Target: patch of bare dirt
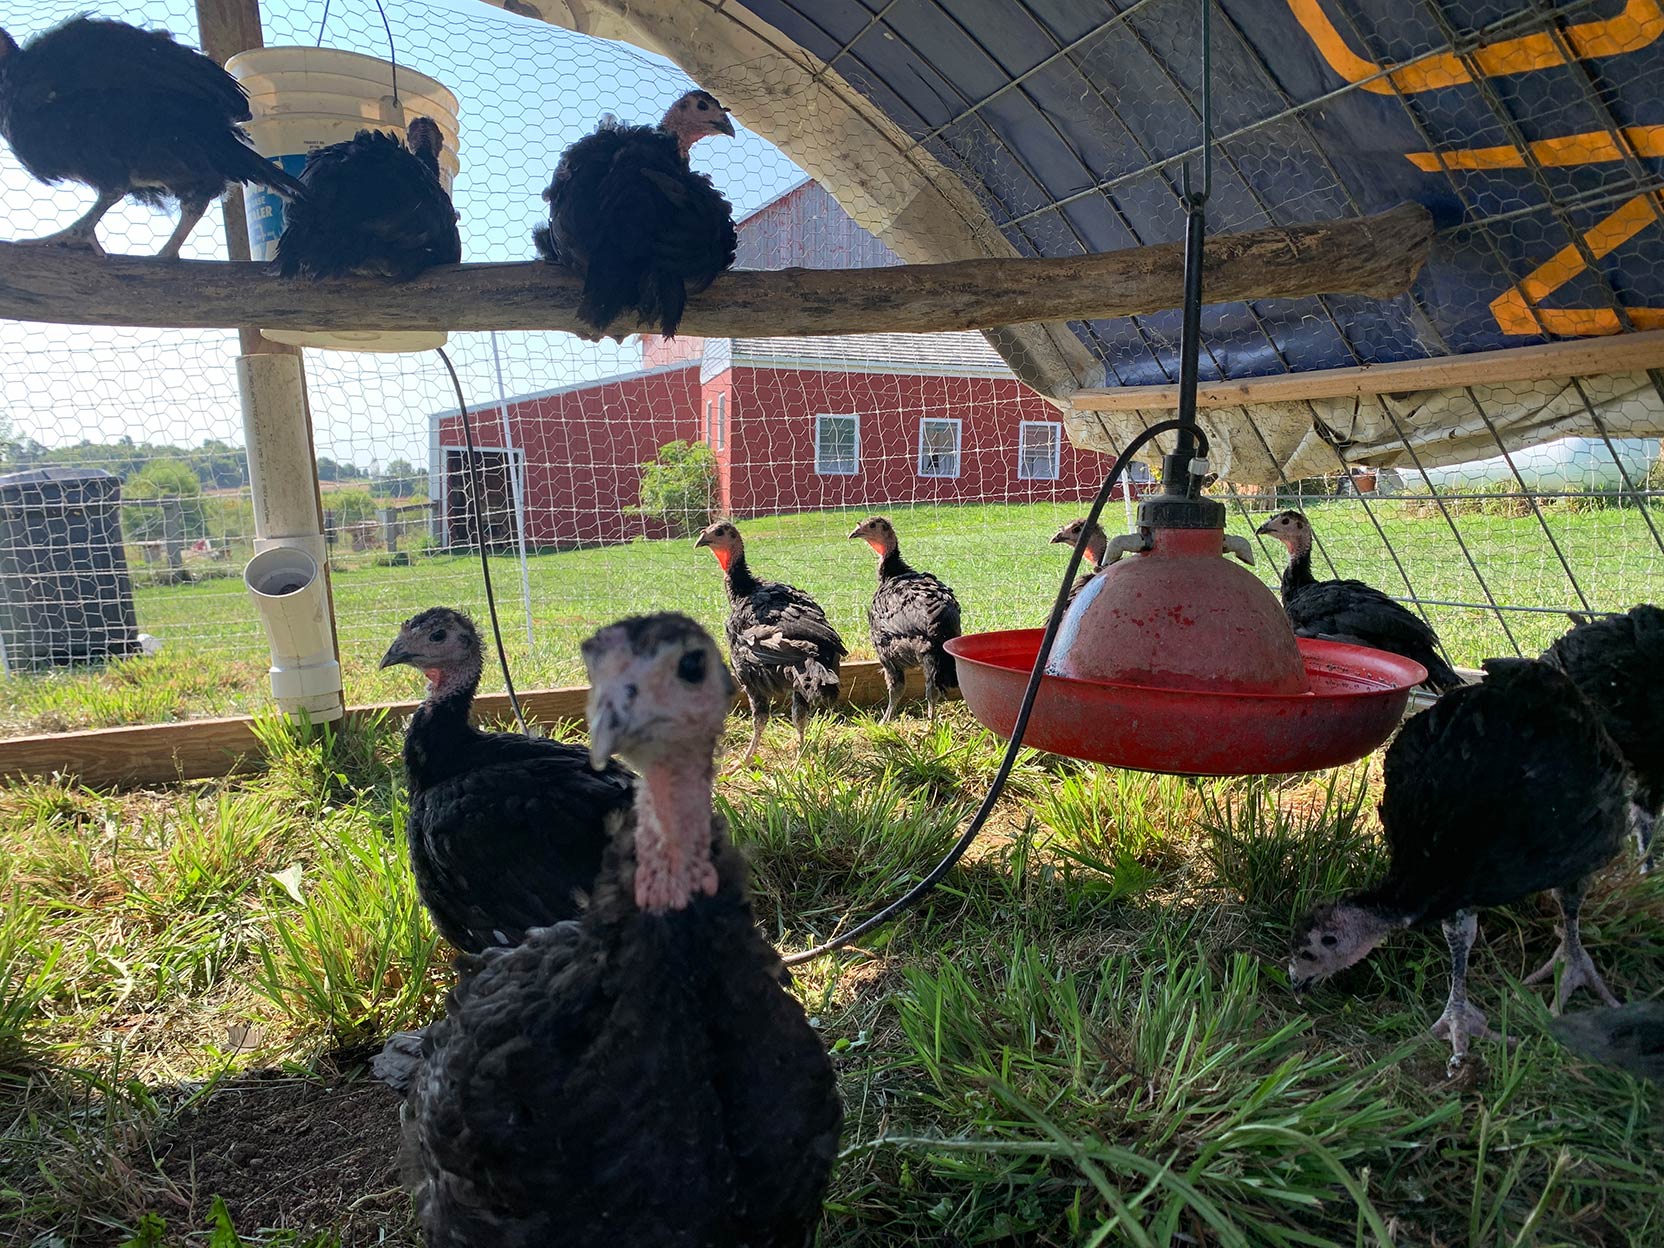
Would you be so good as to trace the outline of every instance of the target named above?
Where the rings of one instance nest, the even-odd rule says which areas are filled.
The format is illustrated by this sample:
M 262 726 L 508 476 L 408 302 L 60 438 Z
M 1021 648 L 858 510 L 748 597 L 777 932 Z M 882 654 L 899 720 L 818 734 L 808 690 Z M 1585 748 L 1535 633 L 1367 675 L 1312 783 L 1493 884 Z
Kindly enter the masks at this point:
M 362 1075 L 331 1080 L 260 1070 L 223 1082 L 160 1133 L 152 1145 L 162 1171 L 189 1207 L 168 1212 L 169 1225 L 201 1227 L 207 1222 L 215 1195 L 223 1199 L 240 1234 L 264 1229 L 291 1229 L 308 1234 L 331 1230 L 343 1246 L 418 1244 L 408 1196 L 401 1188 L 398 1170 L 399 1096 L 383 1084 Z

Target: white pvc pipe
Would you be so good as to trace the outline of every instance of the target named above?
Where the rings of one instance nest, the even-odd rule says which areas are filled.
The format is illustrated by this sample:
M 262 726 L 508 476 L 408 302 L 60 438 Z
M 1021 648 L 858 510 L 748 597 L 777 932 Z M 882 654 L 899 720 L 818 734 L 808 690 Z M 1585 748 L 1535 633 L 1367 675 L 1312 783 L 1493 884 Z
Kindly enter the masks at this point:
M 306 421 L 300 356 L 273 353 L 240 356 L 237 363 L 254 516 L 256 556 L 245 569 L 245 584 L 263 619 L 271 649 L 271 684 L 278 706 L 289 715 L 303 712 L 314 721 L 334 720 L 344 713 L 340 669 L 335 657 L 333 623 L 324 575 L 327 553 L 318 510 L 314 461 Z

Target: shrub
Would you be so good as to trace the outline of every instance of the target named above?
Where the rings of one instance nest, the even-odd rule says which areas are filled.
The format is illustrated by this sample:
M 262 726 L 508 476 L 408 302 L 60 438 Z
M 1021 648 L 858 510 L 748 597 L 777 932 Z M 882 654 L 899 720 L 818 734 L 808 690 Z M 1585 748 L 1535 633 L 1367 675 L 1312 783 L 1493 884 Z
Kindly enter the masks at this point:
M 677 536 L 689 536 L 711 522 L 717 495 L 716 459 L 709 446 L 701 442 L 674 441 L 660 448 L 655 460 L 642 464 L 639 512 L 661 518 Z

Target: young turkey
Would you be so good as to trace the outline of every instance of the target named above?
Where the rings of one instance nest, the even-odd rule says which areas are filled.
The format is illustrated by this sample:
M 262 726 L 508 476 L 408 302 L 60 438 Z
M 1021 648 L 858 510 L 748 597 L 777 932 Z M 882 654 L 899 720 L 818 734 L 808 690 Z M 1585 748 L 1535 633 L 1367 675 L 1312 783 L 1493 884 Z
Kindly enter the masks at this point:
M 393 134 L 362 129 L 350 140 L 325 146 L 310 155 L 299 177 L 307 198 L 290 206 L 274 262 L 281 275 L 323 278 L 354 274 L 407 280 L 435 265 L 459 263 L 462 255 L 456 212 L 440 180 L 439 159 L 444 140 L 436 122 L 420 116 L 408 125 L 408 148 Z
M 585 281 L 577 315 L 600 335 L 626 310 L 672 337 L 681 320 L 687 295 L 699 293 L 734 262 L 738 242 L 730 205 L 707 176 L 693 172 L 688 162 L 691 147 L 706 136 L 736 134 L 728 114 L 710 93 L 696 89 L 676 101 L 656 127 L 624 126 L 611 119 L 566 150 L 544 195 L 550 206 L 550 222 L 533 233 L 541 257 L 575 271 Z
M 1107 535 L 1100 525 L 1094 524 L 1082 557 L 1089 570 L 1077 577 L 1069 592 L 1068 600 L 1071 604 L 1103 566 L 1107 543 Z M 1079 541 L 1086 520 L 1082 517 L 1068 523 L 1058 530 L 1050 540 L 1052 544 L 1062 543 L 1072 547 Z
M 955 660 L 943 649 L 946 642 L 961 635 L 961 610 L 952 589 L 930 573 L 916 571 L 902 558 L 895 529 L 887 517 L 873 516 L 858 526 L 848 537 L 863 540 L 879 555 L 878 584 L 867 614 L 874 648 L 885 676 L 888 699 L 883 722 L 892 720 L 901 699 L 907 669 L 922 666 L 928 715 L 933 720 L 942 693 L 958 688 Z
M 1623 753 L 1633 778 L 1632 824 L 1645 866 L 1651 866 L 1651 844 L 1656 821 L 1664 812 L 1664 609 L 1644 603 L 1623 614 L 1591 618 L 1573 615 L 1574 627 L 1554 643 L 1542 658 L 1565 673 L 1597 709 L 1607 730 Z
M 773 699 L 787 696 L 801 756 L 808 717 L 814 708 L 834 706 L 839 694 L 841 662 L 848 650 L 820 606 L 807 593 L 781 582 L 757 580 L 748 567 L 743 539 L 733 523 L 722 520 L 703 529 L 694 546 L 710 548 L 722 570 L 730 611 L 725 629 L 735 674 L 751 706 L 754 733 L 744 755 L 735 766 L 744 767 L 756 754 Z
M 92 187 L 98 195 L 90 209 L 67 229 L 32 242 L 79 247 L 103 254 L 94 230 L 106 212 L 127 195 L 157 207 L 171 198 L 180 204 L 180 222 L 157 256 L 177 259 L 185 240 L 211 203 L 233 182 L 252 182 L 292 197 L 303 195 L 301 184 L 255 152 L 238 124 L 251 118 L 247 97 L 238 83 L 208 57 L 176 43 L 167 32 L 143 30 L 118 22 L 79 16 L 41 34 L 22 47 L 0 29 L 0 131 L 25 169 L 46 184 L 74 181 Z
M 1379 590 L 1361 581 L 1346 579 L 1317 581 L 1311 570 L 1313 535 L 1309 520 L 1299 511 L 1287 510 L 1260 525 L 1256 532 L 1276 537 L 1288 549 L 1289 559 L 1280 581 L 1284 607 L 1297 636 L 1343 642 L 1388 651 L 1418 662 L 1428 671 L 1427 687 L 1440 692 L 1462 687 L 1462 680 L 1439 653 L 1439 638 L 1429 625 Z
M 1595 711 L 1563 674 L 1538 660 L 1490 660 L 1485 681 L 1454 690 L 1406 722 L 1386 754 L 1380 815 L 1391 859 L 1386 876 L 1369 888 L 1314 910 L 1298 928 L 1288 974 L 1297 992 L 1365 958 L 1392 930 L 1441 922 L 1452 958 L 1449 1002 L 1432 1030 L 1451 1042 L 1453 1067 L 1465 1056 L 1469 1038 L 1490 1035 L 1484 1015 L 1468 1003 L 1465 983 L 1467 959 L 1477 931 L 1475 910 L 1514 903 L 1543 890 L 1554 890 L 1563 918 L 1562 941 L 1552 960 L 1525 982 L 1538 982 L 1562 967 L 1555 1011 L 1577 986 L 1589 986 L 1609 1004 L 1616 1004 L 1580 943 L 1578 917 L 1587 879 L 1620 851 L 1625 835 L 1627 800 L 1623 761 Z
M 1623 1070 L 1636 1077 L 1664 1085 L 1664 1000 L 1651 1000 L 1563 1015 L 1551 1021 L 1550 1030 L 1561 1043 L 1587 1059 Z
M 440 933 L 457 948 L 468 953 L 521 943 L 528 931 L 574 917 L 594 882 L 607 841 L 606 817 L 629 806 L 634 784 L 628 771 L 615 765 L 596 772 L 584 747 L 510 733 L 482 732 L 470 724 L 470 711 L 483 668 L 480 636 L 466 614 L 435 606 L 407 620 L 381 662 L 383 668 L 405 663 L 422 671 L 429 681 L 427 696 L 410 721 L 403 747 L 410 801 L 405 831 L 417 887 Z
M 781 986 L 782 961 L 756 929 L 748 899 L 745 867 L 712 807 L 713 758 L 734 688 L 710 635 L 685 616 L 657 614 L 611 625 L 584 643 L 592 748 L 597 765 L 615 750 L 640 774 L 635 808 L 610 817 L 613 840 L 592 904 L 578 920 L 538 930 L 516 949 L 490 951 L 452 992 L 446 1017 L 430 1029 L 426 1062 L 402 1113 L 405 1167 L 427 1244 L 452 1248 L 803 1248 L 814 1230 L 837 1147 L 842 1111 L 829 1057 L 798 1002 Z

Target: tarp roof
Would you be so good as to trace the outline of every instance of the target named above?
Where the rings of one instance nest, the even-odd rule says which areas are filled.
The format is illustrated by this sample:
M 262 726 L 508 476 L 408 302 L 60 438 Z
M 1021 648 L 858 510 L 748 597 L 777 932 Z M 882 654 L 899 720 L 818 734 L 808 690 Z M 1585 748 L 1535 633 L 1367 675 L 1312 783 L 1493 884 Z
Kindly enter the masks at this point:
M 1441 227 L 1433 257 L 1411 293 L 1386 303 L 1347 296 L 1209 306 L 1204 317 L 1204 381 L 1424 358 L 1664 326 L 1664 110 L 1664 3 L 1652 0 L 1213 0 L 1214 131 L 1217 137 L 1210 232 L 1360 215 L 1412 199 L 1429 207 Z M 581 0 L 543 0 L 533 14 L 592 33 L 628 39 L 669 55 L 828 187 L 860 222 L 911 262 L 975 254 L 1066 255 L 1172 241 L 1182 236 L 1181 167 L 1195 158 L 1199 138 L 1200 0 Z M 1036 331 L 1032 326 L 989 335 L 1025 380 L 1060 400 L 1076 385 L 1142 385 L 1177 379 L 1177 312 Z M 1430 462 L 1483 453 L 1490 426 L 1516 443 L 1542 433 L 1513 430 L 1505 393 L 1426 403 L 1340 421 L 1347 457 L 1385 463 L 1401 453 L 1393 417 L 1434 430 L 1473 425 L 1480 433 L 1422 443 Z M 1219 416 L 1238 480 L 1300 475 L 1318 461 L 1308 443 L 1340 412 L 1305 404 Z M 1612 434 L 1664 433 L 1664 400 L 1645 373 L 1605 388 L 1624 397 Z M 1601 433 L 1599 401 L 1570 398 L 1574 426 Z M 1107 444 L 1144 422 L 1129 412 L 1099 426 Z M 1092 440 L 1084 421 L 1071 421 L 1072 435 Z

